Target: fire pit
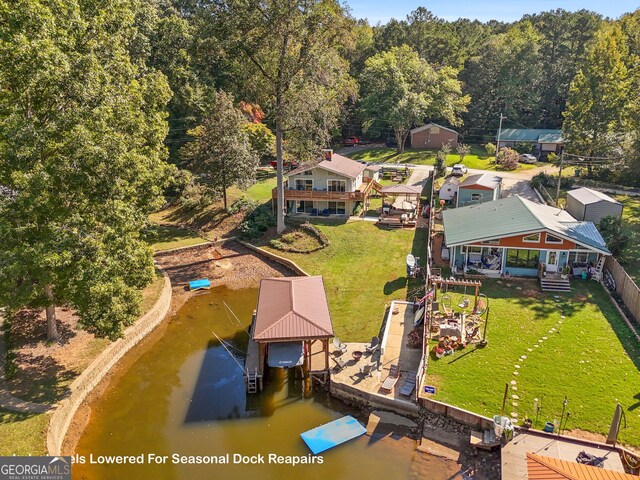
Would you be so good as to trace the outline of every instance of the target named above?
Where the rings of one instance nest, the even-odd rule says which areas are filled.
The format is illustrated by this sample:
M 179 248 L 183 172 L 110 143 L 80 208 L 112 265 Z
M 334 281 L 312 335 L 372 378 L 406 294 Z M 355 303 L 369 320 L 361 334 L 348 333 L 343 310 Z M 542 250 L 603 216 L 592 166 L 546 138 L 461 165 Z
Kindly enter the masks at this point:
M 361 351 L 354 351 L 353 353 L 352 351 L 352 356 L 355 361 L 358 362 L 361 358 L 363 356 L 363 352 Z

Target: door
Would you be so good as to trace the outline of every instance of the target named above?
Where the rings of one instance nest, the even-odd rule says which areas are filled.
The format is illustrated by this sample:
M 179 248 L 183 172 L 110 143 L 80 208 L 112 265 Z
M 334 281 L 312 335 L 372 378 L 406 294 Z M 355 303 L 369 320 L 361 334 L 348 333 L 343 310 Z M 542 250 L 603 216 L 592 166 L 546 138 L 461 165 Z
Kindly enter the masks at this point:
M 558 270 L 559 252 L 555 251 L 549 251 L 547 255 L 546 271 L 550 273 L 556 273 Z

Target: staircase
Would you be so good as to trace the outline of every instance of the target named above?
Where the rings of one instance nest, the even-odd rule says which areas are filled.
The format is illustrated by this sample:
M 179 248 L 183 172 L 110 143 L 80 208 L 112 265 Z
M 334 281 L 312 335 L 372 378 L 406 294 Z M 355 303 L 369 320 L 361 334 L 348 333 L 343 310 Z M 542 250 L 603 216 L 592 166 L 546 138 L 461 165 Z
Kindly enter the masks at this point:
M 546 276 L 540 277 L 540 281 L 541 289 L 545 292 L 569 292 L 571 291 L 569 279 L 563 279 L 558 275 L 549 274 Z
M 595 271 L 591 279 L 600 282 L 602 279 L 603 270 L 605 261 L 605 258 L 602 254 L 599 258 L 595 268 Z

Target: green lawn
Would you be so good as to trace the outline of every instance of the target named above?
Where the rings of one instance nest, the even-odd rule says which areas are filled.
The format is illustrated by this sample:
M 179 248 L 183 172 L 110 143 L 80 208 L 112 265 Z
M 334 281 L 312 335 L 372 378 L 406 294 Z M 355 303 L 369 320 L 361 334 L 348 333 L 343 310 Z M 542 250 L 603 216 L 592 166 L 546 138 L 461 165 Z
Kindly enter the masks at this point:
M 613 306 L 600 285 L 574 280 L 571 294 L 561 294 L 557 304 L 553 295 L 540 293 L 535 281 L 512 281 L 510 286 L 486 280 L 481 291 L 490 297 L 490 316 L 487 336 L 489 343 L 485 349 L 466 348 L 442 359 L 430 358 L 427 382 L 437 387 L 436 399 L 488 416 L 500 413 L 505 384 L 515 379 L 517 390 L 510 390 L 505 414 L 517 413 L 520 420 L 527 416 L 534 418 L 533 406 L 534 398 L 542 399 L 542 409 L 537 425 L 560 418 L 564 395 L 569 399 L 567 409 L 571 414 L 567 424 L 568 429 L 580 429 L 602 434 L 607 434 L 617 400 L 621 403 L 626 413 L 627 428 L 621 430 L 620 439 L 627 444 L 640 445 L 640 346 Z M 455 308 L 462 291 L 450 295 Z M 521 398 L 515 400 L 510 397 L 515 394 Z
M 407 149 L 401 154 L 397 154 L 395 148 L 381 147 L 376 147 L 359 151 L 348 155 L 351 159 L 373 162 L 379 162 L 404 163 L 422 165 L 433 165 L 435 161 L 435 155 L 438 150 L 426 149 Z M 497 170 L 495 165 L 492 164 L 493 157 L 489 157 L 483 149 L 478 147 L 472 147 L 472 153 L 464 157 L 464 161 L 460 162 L 459 156 L 454 152 L 447 156 L 447 165 L 451 166 L 458 163 L 463 163 L 469 168 L 473 169 L 490 170 Z M 536 167 L 536 165 L 528 164 L 519 164 L 519 168 L 514 171 L 521 171 L 531 169 Z
M 208 240 L 189 230 L 179 228 L 165 225 L 156 225 L 150 233 L 149 241 L 150 241 L 154 251 L 159 251 L 188 246 L 195 245 L 207 242 Z
M 244 193 L 248 198 L 262 203 L 268 201 L 272 198 L 272 191 L 276 186 L 276 170 L 268 167 L 264 169 L 261 169 L 257 172 L 256 183 L 248 189 Z M 239 190 L 240 195 L 242 194 Z
M 406 275 L 406 255 L 411 252 L 425 259 L 426 230 L 381 230 L 370 222 L 356 221 L 345 223 L 311 220 L 313 224 L 328 237 L 331 243 L 327 248 L 310 254 L 299 254 L 285 253 L 266 247 L 270 251 L 291 259 L 310 274 L 323 275 L 335 332 L 344 341 L 364 341 L 379 333 L 385 310 L 385 305 L 396 299 L 405 299 L 419 288 L 422 281 L 411 280 L 408 286 Z
M 49 418 L 48 414 L 23 414 L 0 410 L 0 447 L 0 455 L 47 455 L 45 441 Z

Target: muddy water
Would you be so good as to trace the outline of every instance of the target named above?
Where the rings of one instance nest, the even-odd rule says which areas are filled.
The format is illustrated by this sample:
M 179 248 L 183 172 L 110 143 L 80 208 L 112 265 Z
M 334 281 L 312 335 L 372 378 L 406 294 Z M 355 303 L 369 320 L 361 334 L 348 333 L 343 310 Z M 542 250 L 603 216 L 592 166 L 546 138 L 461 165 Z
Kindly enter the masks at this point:
M 234 311 L 244 327 L 248 327 L 257 297 L 257 290 L 234 291 L 218 288 L 189 300 L 170 321 L 163 336 L 153 344 L 140 347 L 144 350 L 123 374 L 117 376 L 101 397 L 92 404 L 91 419 L 76 449 L 76 454 L 84 456 L 87 463 L 74 465 L 74 479 L 198 479 L 202 478 L 287 479 L 418 478 L 451 478 L 451 467 L 440 461 L 414 462 L 414 441 L 394 435 L 380 436 L 364 436 L 327 452 L 322 457 L 323 463 L 296 465 L 269 463 L 269 454 L 307 459 L 312 459 L 299 434 L 348 413 L 358 415 L 341 403 L 321 393 L 305 399 L 301 382 L 281 370 L 273 370 L 263 393 L 249 396 L 245 394 L 241 367 L 215 338 L 212 332 L 224 339 L 240 359 L 246 345 L 247 335 L 231 314 L 226 314 L 223 301 Z M 228 456 L 231 463 L 235 454 L 251 456 L 265 455 L 265 464 L 232 464 L 196 465 L 172 463 L 173 454 L 184 456 Z M 108 455 L 145 455 L 144 465 L 89 464 L 91 454 L 94 459 Z M 158 464 L 148 461 L 148 454 L 168 457 L 165 462 Z

